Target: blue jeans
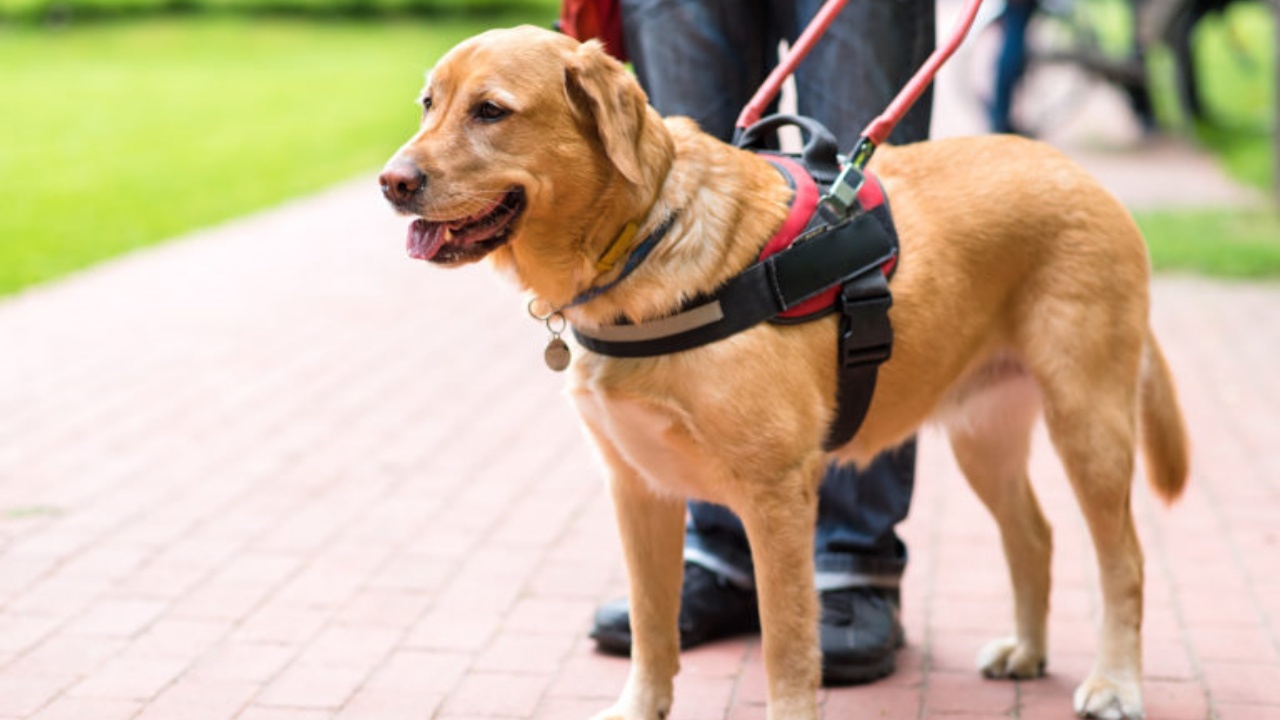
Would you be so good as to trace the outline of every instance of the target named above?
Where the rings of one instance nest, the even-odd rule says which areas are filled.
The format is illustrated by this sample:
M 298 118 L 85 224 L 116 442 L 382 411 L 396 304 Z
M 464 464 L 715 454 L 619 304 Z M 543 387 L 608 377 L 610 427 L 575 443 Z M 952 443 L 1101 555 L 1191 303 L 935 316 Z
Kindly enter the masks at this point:
M 1003 32 L 1002 46 L 997 59 L 993 94 L 989 115 L 990 125 L 993 132 L 1005 133 L 1014 131 L 1010 117 L 1013 92 L 1026 67 L 1026 37 L 1028 25 L 1036 9 L 1035 2 L 1021 1 L 1008 2 L 1001 20 Z
M 776 62 L 778 41 L 796 38 L 822 3 L 818 0 L 622 0 L 625 42 L 641 83 L 660 114 L 690 116 L 707 132 L 726 140 L 732 137 L 736 118 Z M 797 111 L 821 122 L 835 133 L 843 151 L 852 150 L 862 129 L 882 111 L 933 50 L 935 39 L 934 0 L 858 0 L 847 5 L 796 71 Z M 820 488 L 815 551 L 818 587 L 823 590 L 866 585 L 896 587 L 906 564 L 907 552 L 894 528 L 907 514 L 913 489 L 916 448 L 914 438 L 899 448 L 882 454 L 860 472 L 851 467 L 831 466 Z M 709 503 L 690 502 L 685 558 L 716 571 L 745 588 L 754 584 L 750 553 L 743 525 L 727 508 Z M 931 92 L 927 90 L 890 136 L 892 143 L 906 143 L 927 138 L 931 111 Z
M 637 76 L 659 113 L 692 117 L 706 132 L 726 140 L 731 139 L 736 118 L 776 63 L 778 42 L 798 37 L 823 2 L 818 0 L 621 0 L 626 47 L 634 63 Z M 842 151 L 851 150 L 863 128 L 880 113 L 932 52 L 935 42 L 934 0 L 858 0 L 847 4 L 795 73 L 798 113 L 819 120 L 837 135 Z M 927 90 L 890 136 L 891 142 L 902 144 L 927 138 L 931 113 L 931 90 Z

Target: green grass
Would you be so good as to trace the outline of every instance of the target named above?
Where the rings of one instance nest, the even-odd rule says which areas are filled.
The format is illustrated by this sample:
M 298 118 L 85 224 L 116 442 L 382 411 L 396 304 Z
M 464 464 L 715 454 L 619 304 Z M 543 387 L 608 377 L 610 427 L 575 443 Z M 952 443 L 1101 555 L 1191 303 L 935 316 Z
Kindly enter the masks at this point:
M 1280 279 L 1280 209 L 1250 209 L 1246 210 L 1213 210 L 1137 213 L 1136 218 L 1148 243 L 1154 268 L 1158 271 L 1189 271 L 1211 276 L 1258 279 Z
M 5 108 L 0 120 L 0 295 L 198 227 L 236 216 L 377 168 L 417 124 L 414 100 L 426 68 L 453 43 L 490 25 L 529 20 L 546 24 L 555 10 L 550 4 L 544 13 L 532 16 L 389 23 L 327 23 L 298 20 L 160 19 L 77 26 L 54 32 L 30 28 L 0 28 L 0 64 L 4 77 Z

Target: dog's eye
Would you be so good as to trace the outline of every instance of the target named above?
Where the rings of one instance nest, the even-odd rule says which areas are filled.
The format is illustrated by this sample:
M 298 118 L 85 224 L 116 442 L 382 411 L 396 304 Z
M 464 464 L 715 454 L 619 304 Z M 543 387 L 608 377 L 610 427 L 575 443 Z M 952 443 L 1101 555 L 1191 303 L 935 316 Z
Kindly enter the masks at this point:
M 474 113 L 474 117 L 479 120 L 486 122 L 496 122 L 510 115 L 511 111 L 491 101 L 485 101 L 476 106 Z
M 422 108 L 424 114 L 430 110 L 432 106 L 432 100 L 430 96 L 423 96 L 420 101 Z

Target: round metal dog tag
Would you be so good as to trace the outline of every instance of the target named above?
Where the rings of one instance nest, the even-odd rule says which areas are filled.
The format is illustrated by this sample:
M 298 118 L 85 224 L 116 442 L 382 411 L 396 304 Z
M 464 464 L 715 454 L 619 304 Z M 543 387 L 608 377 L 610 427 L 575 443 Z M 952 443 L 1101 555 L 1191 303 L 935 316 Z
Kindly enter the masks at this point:
M 548 367 L 555 372 L 560 372 L 565 370 L 570 364 L 570 348 L 564 340 L 557 336 L 552 338 L 544 350 L 544 359 Z

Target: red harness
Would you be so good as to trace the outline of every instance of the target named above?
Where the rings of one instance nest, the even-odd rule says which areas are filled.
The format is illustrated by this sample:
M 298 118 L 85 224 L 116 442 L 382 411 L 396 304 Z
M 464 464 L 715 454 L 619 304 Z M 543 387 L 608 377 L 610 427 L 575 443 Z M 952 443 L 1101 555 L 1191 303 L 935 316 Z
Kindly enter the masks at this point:
M 795 192 L 787 218 L 766 244 L 759 255 L 758 260 L 762 261 L 790 247 L 809 225 L 817 208 L 820 197 L 819 188 L 808 170 L 793 158 L 781 155 L 769 155 L 767 159 L 788 176 Z M 840 286 L 835 286 L 814 297 L 809 299 L 778 315 L 782 319 L 794 321 L 832 309 L 840 292 Z M 857 195 L 859 204 L 863 210 L 869 212 L 885 203 L 885 194 L 877 178 L 869 171 L 864 173 L 866 178 Z M 897 264 L 897 254 L 882 265 L 881 269 L 887 279 Z

